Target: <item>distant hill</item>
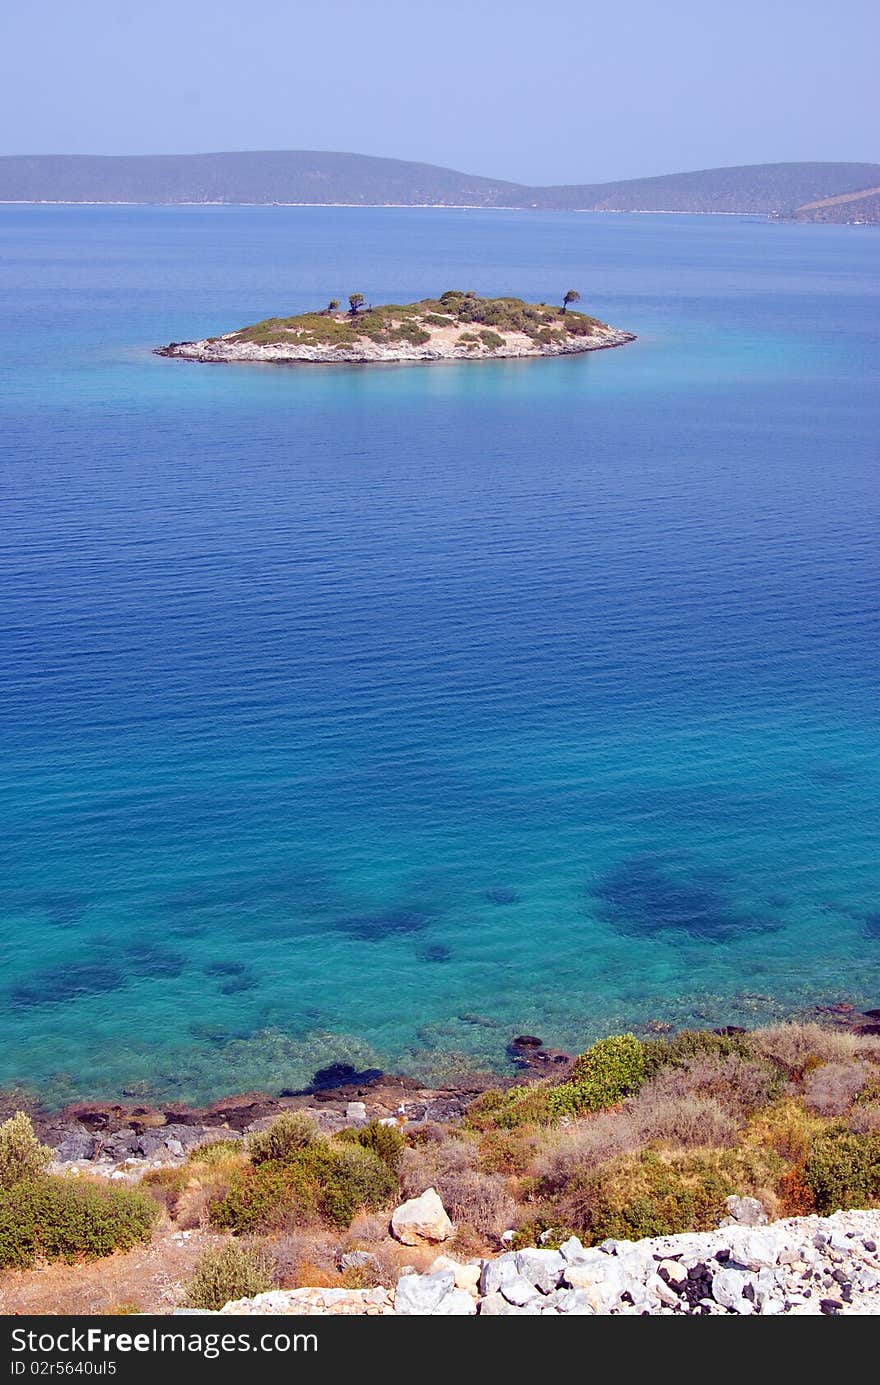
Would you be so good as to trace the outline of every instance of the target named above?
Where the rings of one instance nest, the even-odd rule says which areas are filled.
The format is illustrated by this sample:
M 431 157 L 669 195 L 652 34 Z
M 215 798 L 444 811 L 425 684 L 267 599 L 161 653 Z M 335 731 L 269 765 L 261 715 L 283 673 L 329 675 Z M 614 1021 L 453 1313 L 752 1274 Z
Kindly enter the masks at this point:
M 603 184 L 531 188 L 532 205 L 549 208 L 632 211 L 668 211 L 688 213 L 783 213 L 805 203 L 880 184 L 880 164 L 818 162 L 767 164 L 720 168 Z
M 880 185 L 861 191 L 834 196 L 799 206 L 790 214 L 793 220 L 811 222 L 858 224 L 880 224 Z
M 713 213 L 798 214 L 799 219 L 852 219 L 840 211 L 814 218 L 800 214 L 852 193 L 880 187 L 880 163 L 778 163 L 714 169 L 609 183 L 536 187 L 471 175 L 428 164 L 353 154 L 303 151 L 146 156 L 0 156 L 0 202 L 298 204 L 413 205 Z
M 130 202 L 139 203 L 300 203 L 385 205 L 497 205 L 520 192 L 517 184 L 474 176 L 427 164 L 354 154 L 292 151 L 145 156 L 0 156 L 0 201 Z

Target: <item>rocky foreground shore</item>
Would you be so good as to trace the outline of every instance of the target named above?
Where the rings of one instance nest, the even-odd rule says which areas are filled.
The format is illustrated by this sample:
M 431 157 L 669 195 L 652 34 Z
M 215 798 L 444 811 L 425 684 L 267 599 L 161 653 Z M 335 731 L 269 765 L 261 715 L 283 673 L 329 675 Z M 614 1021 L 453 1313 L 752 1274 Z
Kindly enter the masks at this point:
M 828 1217 L 808 1216 L 754 1227 L 734 1220 L 717 1230 L 634 1242 L 610 1241 L 588 1249 L 574 1236 L 555 1249 L 531 1248 L 461 1264 L 441 1255 L 425 1274 L 402 1274 L 393 1288 L 276 1290 L 226 1304 L 221 1314 L 438 1315 L 631 1315 L 746 1316 L 871 1315 L 880 1313 L 880 1211 L 840 1211 Z M 732 1211 L 748 1220 L 755 1210 L 751 1199 L 731 1199 Z

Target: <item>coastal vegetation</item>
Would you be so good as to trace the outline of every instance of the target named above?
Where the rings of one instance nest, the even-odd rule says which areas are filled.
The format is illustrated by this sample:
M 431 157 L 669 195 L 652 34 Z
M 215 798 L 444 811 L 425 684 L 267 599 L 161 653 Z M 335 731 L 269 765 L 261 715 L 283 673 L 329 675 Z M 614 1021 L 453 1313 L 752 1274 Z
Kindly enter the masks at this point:
M 573 289 L 566 293 L 562 307 L 529 303 L 517 297 L 484 298 L 472 291 L 448 290 L 435 299 L 424 299 L 417 302 L 364 307 L 364 294 L 349 294 L 349 311 L 340 314 L 337 299 L 332 299 L 327 310 L 266 319 L 228 335 L 226 342 L 268 345 L 287 343 L 320 348 L 345 349 L 355 347 L 364 339 L 387 347 L 404 341 L 417 345 L 427 343 L 438 330 L 454 337 L 460 345 L 479 344 L 494 350 L 504 345 L 503 333 L 518 333 L 537 344 L 565 344 L 569 339 L 589 336 L 600 324 L 595 317 L 568 311 L 568 305 L 580 298 Z
M 714 1228 L 723 1223 L 730 1199 L 749 1198 L 765 1218 L 832 1213 L 838 1209 L 880 1207 L 880 1035 L 803 1022 L 746 1031 L 691 1030 L 657 1035 L 616 1034 L 600 1040 L 547 1076 L 524 1075 L 483 1091 L 448 1120 L 404 1122 L 388 1113 L 319 1128 L 314 1110 L 287 1108 L 242 1138 L 231 1132 L 118 1186 L 49 1171 L 50 1151 L 21 1112 L 0 1127 L 0 1268 L 100 1257 L 149 1239 L 157 1222 L 167 1233 L 186 1229 L 207 1238 L 186 1295 L 189 1306 L 209 1308 L 280 1285 L 361 1288 L 394 1281 L 406 1251 L 388 1231 L 392 1209 L 434 1188 L 454 1228 L 447 1248 L 459 1256 L 490 1255 L 506 1248 L 557 1247 L 574 1234 L 588 1247 L 611 1237 L 631 1240 Z
M 0 1269 L 31 1266 L 38 1260 L 68 1260 L 103 1257 L 118 1249 L 127 1249 L 150 1237 L 158 1212 L 155 1201 L 140 1189 L 109 1188 L 83 1179 L 53 1175 L 47 1171 L 53 1152 L 36 1138 L 30 1118 L 20 1111 L 0 1126 Z

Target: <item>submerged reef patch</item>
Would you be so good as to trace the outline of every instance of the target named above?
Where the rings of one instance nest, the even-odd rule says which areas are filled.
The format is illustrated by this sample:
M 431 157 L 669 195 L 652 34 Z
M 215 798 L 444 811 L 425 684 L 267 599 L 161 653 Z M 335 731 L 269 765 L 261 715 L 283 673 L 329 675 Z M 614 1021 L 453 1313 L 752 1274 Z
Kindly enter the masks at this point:
M 417 933 L 425 930 L 435 916 L 434 911 L 422 908 L 396 907 L 374 913 L 358 914 L 339 917 L 335 921 L 335 926 L 342 931 L 364 941 L 377 941 L 395 935 Z
M 66 965 L 50 968 L 34 973 L 29 979 L 12 984 L 8 992 L 9 1003 L 16 1008 L 29 1008 L 43 1005 L 68 1003 L 92 995 L 111 992 L 127 985 L 126 975 L 114 964 L 103 962 L 73 962 Z
M 660 934 L 679 935 L 710 941 L 729 941 L 745 933 L 774 930 L 778 925 L 774 920 L 744 913 L 723 888 L 720 874 L 698 866 L 674 867 L 663 857 L 641 856 L 622 861 L 602 876 L 590 892 L 599 918 L 620 933 L 637 937 L 650 937 Z

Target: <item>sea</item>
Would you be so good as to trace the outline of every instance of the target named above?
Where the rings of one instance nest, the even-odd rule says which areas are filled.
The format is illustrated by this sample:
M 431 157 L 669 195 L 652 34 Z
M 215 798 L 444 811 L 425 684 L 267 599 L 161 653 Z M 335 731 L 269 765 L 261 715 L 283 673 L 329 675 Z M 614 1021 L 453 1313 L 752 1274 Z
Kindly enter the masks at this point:
M 525 1032 L 573 1053 L 607 1032 L 764 1023 L 830 1006 L 880 1007 L 878 656 L 880 237 L 872 227 L 799 226 L 752 218 L 419 208 L 4 206 L 0 208 L 0 1083 L 55 1106 L 86 1097 L 198 1102 L 243 1090 L 296 1091 L 334 1063 L 454 1083 L 473 1070 L 511 1072 L 510 1039 Z M 369 302 L 408 301 L 452 288 L 552 302 L 576 287 L 584 310 L 638 335 L 623 348 L 555 359 L 378 366 L 205 365 L 154 356 L 151 349 L 364 293 Z

